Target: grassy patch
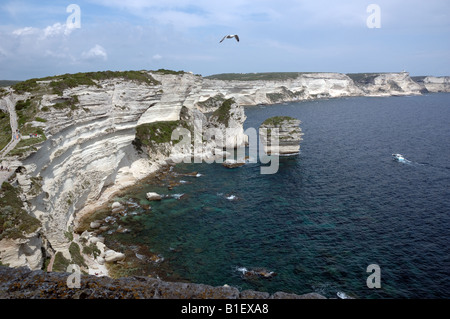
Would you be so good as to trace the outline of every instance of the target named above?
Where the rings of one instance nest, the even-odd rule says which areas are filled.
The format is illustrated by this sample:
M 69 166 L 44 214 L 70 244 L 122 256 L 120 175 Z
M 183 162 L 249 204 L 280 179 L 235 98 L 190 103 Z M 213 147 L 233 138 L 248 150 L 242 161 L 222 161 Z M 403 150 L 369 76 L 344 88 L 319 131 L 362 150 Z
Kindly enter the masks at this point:
M 152 76 L 145 72 L 141 71 L 101 71 L 97 72 L 91 72 L 68 74 L 46 77 L 38 79 L 31 79 L 14 84 L 12 87 L 18 94 L 22 94 L 26 92 L 35 92 L 44 87 L 49 87 L 52 93 L 62 96 L 64 91 L 64 90 L 83 85 L 90 86 L 98 86 L 95 81 L 117 78 L 121 78 L 128 81 L 136 81 L 142 83 L 146 83 L 149 85 L 153 85 L 160 84 Z M 46 81 L 49 83 L 37 83 L 40 81 Z
M 48 120 L 39 117 L 35 117 L 35 121 L 42 122 L 42 123 L 46 123 L 47 121 Z
M 223 123 L 227 128 L 229 124 L 231 105 L 235 102 L 232 98 L 224 101 L 220 107 L 215 111 L 211 114 L 211 117 L 216 119 L 218 122 Z
M 87 267 L 87 266 L 82 255 L 81 254 L 80 248 L 78 244 L 74 242 L 72 242 L 69 247 L 69 251 L 71 255 L 72 261 L 73 263 L 78 265 L 81 266 Z
M 21 94 L 25 93 L 26 92 L 33 92 L 37 91 L 40 87 L 41 86 L 37 83 L 38 79 L 34 79 L 31 79 L 24 81 L 19 82 L 13 85 L 12 86 L 12 87 L 16 93 Z
M 275 116 L 277 117 L 272 117 L 265 120 L 262 124 L 264 126 L 276 126 L 274 127 L 280 126 L 283 122 L 296 121 L 298 120 L 294 118 L 287 116 Z
M 71 264 L 71 261 L 65 258 L 62 252 L 57 252 L 55 256 L 54 262 L 53 264 L 52 271 L 65 272 L 67 271 L 67 267 Z
M 23 203 L 20 197 L 20 191 L 7 182 L 3 182 L 0 193 L 0 239 L 7 238 L 17 239 L 18 238 L 26 238 L 25 234 L 29 234 L 38 230 L 41 225 L 40 221 L 26 212 L 23 208 Z
M 82 249 L 83 254 L 90 255 L 91 255 L 95 258 L 100 255 L 101 251 L 99 250 L 95 244 L 92 243 L 88 246 L 83 246 L 83 251 Z
M 75 95 L 61 102 L 55 103 L 55 104 L 51 106 L 56 109 L 61 110 L 68 108 L 69 108 L 72 110 L 74 110 L 78 108 L 78 106 L 79 100 L 77 95 Z
M 179 75 L 185 74 L 186 72 L 182 70 L 180 71 L 176 71 L 164 69 L 158 69 L 157 71 L 153 71 L 153 72 L 162 74 Z
M 351 73 L 349 74 L 345 74 L 349 77 L 356 83 L 359 84 L 370 84 L 374 83 L 374 79 L 378 76 L 384 73 Z
M 225 100 L 224 96 L 220 94 L 213 97 L 211 97 L 206 100 L 202 102 L 198 102 L 198 105 L 203 108 L 207 110 L 211 108 L 221 107 L 220 106 Z
M 211 79 L 231 81 L 255 81 L 259 80 L 266 81 L 284 80 L 295 79 L 304 74 L 320 73 L 318 72 L 265 72 L 261 73 L 230 73 L 218 74 L 205 77 L 207 79 Z
M 1 150 L 10 142 L 12 135 L 12 130 L 11 132 L 9 113 L 4 112 L 0 110 L 0 150 Z
M 44 78 L 44 80 L 51 80 L 50 85 L 53 93 L 59 95 L 63 95 L 63 91 L 67 89 L 83 85 L 90 86 L 98 86 L 95 81 L 117 78 L 121 78 L 128 81 L 134 81 L 151 85 L 155 85 L 159 83 L 152 77 L 148 73 L 140 71 L 101 71 L 97 72 L 93 72 L 70 74 L 66 74 L 54 77 Z
M 156 122 L 145 124 L 139 125 L 136 129 L 136 139 L 139 141 L 136 143 L 152 147 L 157 144 L 168 143 L 171 141 L 172 132 L 178 127 L 182 126 L 180 121 L 165 121 L 161 122 Z M 180 141 L 173 141 L 175 144 Z
M 36 97 L 32 97 L 26 100 L 21 100 L 17 101 L 15 106 L 18 120 L 18 125 L 20 130 L 22 134 L 28 134 L 32 132 L 25 132 L 25 127 L 28 122 L 35 120 L 36 114 L 40 111 L 38 106 L 40 102 L 40 98 Z

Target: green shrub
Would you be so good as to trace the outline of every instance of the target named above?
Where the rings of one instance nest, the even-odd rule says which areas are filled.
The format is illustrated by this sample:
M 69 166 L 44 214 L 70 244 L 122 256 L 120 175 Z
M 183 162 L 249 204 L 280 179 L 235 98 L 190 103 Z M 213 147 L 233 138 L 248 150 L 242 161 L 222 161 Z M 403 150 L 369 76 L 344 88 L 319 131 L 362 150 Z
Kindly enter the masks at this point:
M 39 117 L 35 117 L 35 121 L 42 122 L 44 123 L 48 121 L 47 120 Z
M 69 247 L 69 252 L 70 252 L 73 263 L 74 263 L 80 266 L 84 266 L 87 267 L 87 266 L 82 255 L 81 256 L 80 248 L 78 244 L 74 242 L 72 242 Z
M 235 101 L 231 98 L 224 101 L 220 107 L 215 111 L 213 112 L 211 116 L 212 118 L 216 118 L 217 121 L 224 124 L 224 125 L 228 127 L 229 123 L 231 106 Z
M 156 144 L 167 143 L 171 141 L 172 132 L 177 128 L 181 126 L 179 121 L 163 121 L 161 122 L 156 122 L 145 124 L 139 125 L 136 129 L 136 138 L 143 144 L 152 146 Z M 179 141 L 174 141 L 175 143 Z
M 148 73 L 139 71 L 100 71 L 98 72 L 91 72 L 71 74 L 66 74 L 58 76 L 46 78 L 48 80 L 52 80 L 50 83 L 53 93 L 62 96 L 64 90 L 75 87 L 83 85 L 92 86 L 98 86 L 95 81 L 105 80 L 109 79 L 118 78 L 122 78 L 126 80 L 146 83 L 150 85 L 154 85 L 160 83 L 152 77 Z
M 62 252 L 57 252 L 55 256 L 53 265 L 52 270 L 55 271 L 61 272 L 65 272 L 67 271 L 67 267 L 71 264 L 71 261 L 65 258 Z
M 40 221 L 36 218 L 28 214 L 23 208 L 23 203 L 20 197 L 20 191 L 7 182 L 3 182 L 1 187 L 0 206 L 0 239 L 5 238 L 10 238 L 14 239 L 27 237 L 25 235 L 35 232 L 42 226 Z
M 101 254 L 101 252 L 97 247 L 95 244 L 91 244 L 88 246 L 84 246 L 83 249 L 83 253 L 87 255 L 91 255 L 95 258 Z
M 28 79 L 30 80 L 23 81 L 12 85 L 12 87 L 16 93 L 21 94 L 25 93 L 26 92 L 32 92 L 37 90 L 38 88 L 39 90 L 39 84 L 37 83 L 37 79 Z
M 181 75 L 186 73 L 185 71 L 181 70 L 182 71 L 177 71 L 165 69 L 159 69 L 156 71 L 153 72 L 164 74 L 171 75 Z
M 55 103 L 55 104 L 51 106 L 56 109 L 61 110 L 68 108 L 69 108 L 72 110 L 74 110 L 78 108 L 78 106 L 79 100 L 77 95 L 74 95 L 67 99 L 63 102 Z
M 22 100 L 17 101 L 15 107 L 16 111 L 18 111 L 29 108 L 31 105 L 31 99 L 27 99 L 26 101 Z
M 296 121 L 297 119 L 287 116 L 277 116 L 266 119 L 262 124 L 262 125 L 266 126 L 279 126 L 282 122 L 289 121 Z

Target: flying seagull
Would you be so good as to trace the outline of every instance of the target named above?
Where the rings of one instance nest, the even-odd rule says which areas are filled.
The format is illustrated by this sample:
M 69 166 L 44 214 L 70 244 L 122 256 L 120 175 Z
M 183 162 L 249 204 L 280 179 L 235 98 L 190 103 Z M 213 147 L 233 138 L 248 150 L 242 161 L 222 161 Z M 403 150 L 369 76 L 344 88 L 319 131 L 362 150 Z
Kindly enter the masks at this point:
M 226 39 L 236 38 L 237 42 L 239 42 L 239 38 L 238 35 L 228 35 L 224 36 L 220 42 L 220 43 Z

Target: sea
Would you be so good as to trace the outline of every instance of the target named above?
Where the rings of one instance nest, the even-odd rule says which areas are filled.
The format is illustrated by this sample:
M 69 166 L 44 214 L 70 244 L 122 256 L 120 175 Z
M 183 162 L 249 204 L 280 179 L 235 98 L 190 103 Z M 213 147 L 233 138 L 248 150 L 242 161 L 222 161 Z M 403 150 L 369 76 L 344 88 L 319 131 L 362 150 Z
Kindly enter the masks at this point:
M 280 157 L 278 171 L 274 174 L 261 174 L 262 163 L 251 163 L 230 170 L 219 163 L 179 163 L 169 171 L 170 188 L 163 178 L 139 184 L 114 199 L 123 203 L 127 209 L 114 220 L 122 232 L 110 231 L 104 234 L 107 244 L 127 253 L 127 271 L 132 274 L 157 276 L 167 281 L 179 281 L 221 286 L 226 284 L 242 290 L 248 289 L 273 293 L 279 291 L 298 294 L 317 292 L 328 298 L 337 298 L 338 294 L 361 299 L 406 298 L 450 298 L 450 93 L 435 93 L 418 96 L 372 97 L 355 97 L 317 100 L 247 107 L 244 128 L 258 128 L 265 119 L 274 116 L 290 116 L 301 120 L 300 126 L 304 134 L 299 155 Z M 144 195 L 148 192 L 163 194 L 163 200 L 149 202 Z M 252 271 L 262 269 L 271 276 L 248 276 Z M 403 154 L 405 161 L 395 161 L 393 153 Z

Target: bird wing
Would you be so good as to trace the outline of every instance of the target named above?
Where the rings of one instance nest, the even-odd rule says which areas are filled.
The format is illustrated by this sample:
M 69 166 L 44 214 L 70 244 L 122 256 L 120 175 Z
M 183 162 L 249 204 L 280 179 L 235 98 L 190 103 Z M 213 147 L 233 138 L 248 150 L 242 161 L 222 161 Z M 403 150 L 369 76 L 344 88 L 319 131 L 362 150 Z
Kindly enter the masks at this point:
M 228 36 L 224 36 L 220 42 L 218 43 L 220 43 Z
M 235 35 L 236 40 L 239 42 L 239 39 L 238 35 Z

